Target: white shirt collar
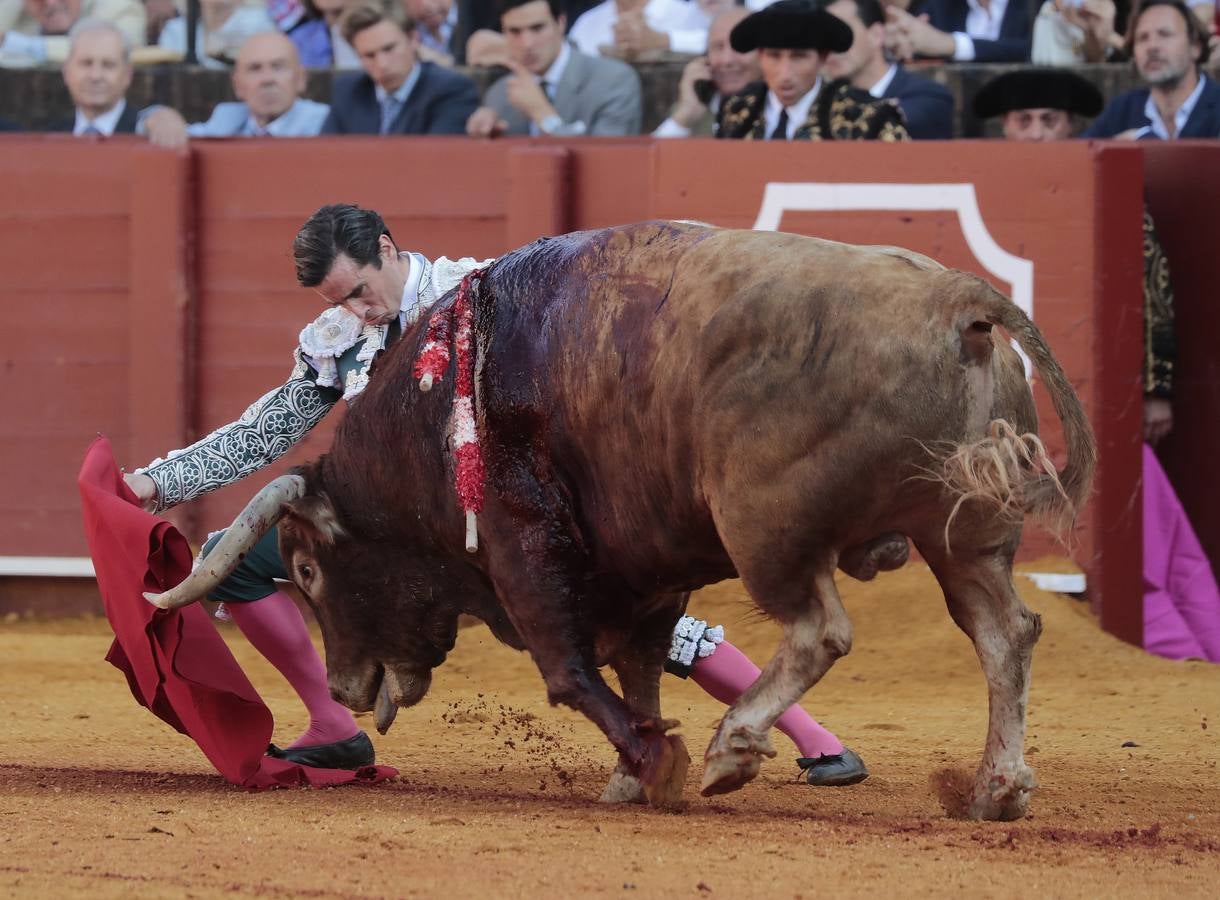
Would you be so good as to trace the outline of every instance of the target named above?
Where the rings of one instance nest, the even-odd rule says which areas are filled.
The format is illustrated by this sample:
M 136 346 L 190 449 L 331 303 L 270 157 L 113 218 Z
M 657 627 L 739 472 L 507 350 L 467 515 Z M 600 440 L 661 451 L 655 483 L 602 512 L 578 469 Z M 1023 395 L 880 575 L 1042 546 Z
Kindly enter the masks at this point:
M 400 326 L 404 329 L 418 320 L 424 311 L 419 295 L 420 283 L 425 270 L 426 260 L 418 254 L 413 252 L 406 252 L 410 266 L 403 290 L 399 316 Z
M 563 74 L 571 58 L 571 48 L 565 39 L 560 50 L 551 65 L 541 77 L 540 81 L 548 83 L 552 89 L 551 98 L 552 102 Z
M 895 77 L 897 73 L 897 64 L 891 64 L 886 73 L 873 86 L 869 88 L 868 93 L 875 98 L 882 98 Z
M 812 88 L 792 106 L 788 107 L 787 139 L 791 139 L 796 130 L 807 120 L 810 110 L 819 93 L 821 81 L 820 75 Z M 778 124 L 781 112 L 784 108 L 774 93 L 768 90 L 766 100 L 765 113 L 766 136 L 767 138 Z
M 77 107 L 73 132 L 74 136 L 81 136 L 87 128 L 91 125 L 103 135 L 108 137 L 113 135 L 119 120 L 125 110 L 126 105 L 125 98 L 121 100 L 110 110 L 91 120 Z
M 392 95 L 400 105 L 405 102 L 421 75 L 421 64 L 417 61 L 412 70 L 399 88 Z M 384 105 L 389 94 L 383 87 L 375 83 L 374 88 L 379 105 Z
M 1174 118 L 1174 133 L 1173 138 L 1177 138 L 1188 120 L 1202 94 L 1207 76 L 1203 72 L 1198 72 L 1198 85 L 1185 100 L 1176 112 Z M 1151 92 L 1150 92 L 1143 111 L 1149 122 L 1148 130 L 1163 141 L 1171 139 L 1158 110 Z
M 1009 0 L 990 0 L 989 9 L 984 9 L 977 0 L 966 0 L 969 8 L 966 19 L 965 32 L 971 37 L 989 40 L 995 40 L 999 38 L 1003 20 Z

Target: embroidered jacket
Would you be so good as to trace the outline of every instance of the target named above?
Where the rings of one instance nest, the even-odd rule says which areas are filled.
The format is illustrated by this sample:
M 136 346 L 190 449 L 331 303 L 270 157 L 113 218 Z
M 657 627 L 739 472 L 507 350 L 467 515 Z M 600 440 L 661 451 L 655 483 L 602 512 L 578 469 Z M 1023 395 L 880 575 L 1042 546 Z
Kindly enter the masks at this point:
M 188 447 L 174 451 L 135 471 L 150 476 L 158 488 L 157 513 L 244 478 L 279 458 L 304 437 L 342 397 L 352 402 L 367 385 L 372 361 L 399 333 L 394 325 L 364 326 L 359 319 L 340 307 L 328 309 L 301 332 L 299 345 L 294 352 L 295 364 L 287 381 L 254 402 L 237 420 L 222 427 Z M 416 254 L 422 265 L 415 292 L 416 302 L 402 311 L 403 325 L 413 324 L 433 303 L 458 284 L 467 273 L 490 262 L 464 258 L 455 262 L 442 257 L 433 263 Z
M 1158 238 L 1152 218 L 1145 208 L 1143 219 L 1144 253 L 1144 321 L 1145 343 L 1144 380 L 1145 394 L 1163 398 L 1172 398 L 1174 362 L 1176 358 L 1176 341 L 1174 331 L 1174 301 L 1168 263 Z
M 865 91 L 852 87 L 845 79 L 824 84 L 809 111 L 808 118 L 794 131 L 793 140 L 862 140 L 901 141 L 910 140 L 902 112 L 894 100 L 874 98 Z M 767 88 L 763 81 L 751 84 L 725 101 L 717 138 L 765 140 L 765 107 Z

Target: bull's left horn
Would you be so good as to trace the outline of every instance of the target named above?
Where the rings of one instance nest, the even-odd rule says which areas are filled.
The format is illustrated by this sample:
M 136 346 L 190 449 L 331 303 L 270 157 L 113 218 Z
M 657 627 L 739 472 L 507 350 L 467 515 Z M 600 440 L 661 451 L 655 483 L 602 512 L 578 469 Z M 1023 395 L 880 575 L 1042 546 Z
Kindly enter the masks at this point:
M 146 592 L 144 598 L 161 609 L 177 609 L 197 601 L 217 587 L 236 567 L 242 558 L 283 515 L 284 504 L 304 495 L 305 487 L 304 479 L 297 475 L 285 475 L 277 478 L 262 489 L 237 517 L 212 550 L 180 584 L 161 594 Z

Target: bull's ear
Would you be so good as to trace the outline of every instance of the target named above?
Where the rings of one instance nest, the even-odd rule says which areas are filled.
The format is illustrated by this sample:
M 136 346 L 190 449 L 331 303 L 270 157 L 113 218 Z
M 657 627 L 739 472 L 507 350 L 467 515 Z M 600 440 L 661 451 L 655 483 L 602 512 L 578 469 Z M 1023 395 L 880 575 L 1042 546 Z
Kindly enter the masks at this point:
M 309 494 L 301 498 L 286 503 L 284 507 L 284 516 L 279 524 L 282 529 L 299 537 L 302 541 L 311 545 L 323 544 L 332 546 L 349 535 L 340 523 L 329 497 L 325 494 Z

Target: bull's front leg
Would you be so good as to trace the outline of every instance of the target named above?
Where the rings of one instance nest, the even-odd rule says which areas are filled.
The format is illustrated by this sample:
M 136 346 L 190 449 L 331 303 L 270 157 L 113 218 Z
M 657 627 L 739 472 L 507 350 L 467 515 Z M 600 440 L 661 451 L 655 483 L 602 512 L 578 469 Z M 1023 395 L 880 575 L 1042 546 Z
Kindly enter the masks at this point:
M 485 532 L 500 535 L 503 539 L 486 541 L 487 569 L 501 603 L 545 680 L 549 702 L 577 709 L 600 728 L 619 753 L 621 764 L 628 774 L 639 781 L 650 804 L 672 805 L 681 798 L 688 758 L 679 738 L 665 735 L 664 722 L 634 712 L 606 683 L 597 668 L 594 647 L 595 622 L 589 621 L 594 612 L 584 593 L 589 567 L 571 532 L 564 526 L 565 510 L 520 501 L 531 494 L 516 483 L 511 510 L 498 504 L 485 515 L 496 523 Z M 534 486 L 533 499 L 543 496 Z
M 679 722 L 662 720 L 660 701 L 660 680 L 664 670 L 666 656 L 672 641 L 673 621 L 685 607 L 688 594 L 671 594 L 654 598 L 662 609 L 638 623 L 610 663 L 619 680 L 624 700 L 636 715 L 656 723 L 656 728 L 663 732 L 677 726 Z M 648 802 L 644 786 L 633 776 L 630 762 L 622 756 L 601 797 L 602 802 Z M 675 763 L 682 770 L 672 779 L 680 787 L 689 764 L 689 755 L 678 736 L 668 738 L 676 754 Z

